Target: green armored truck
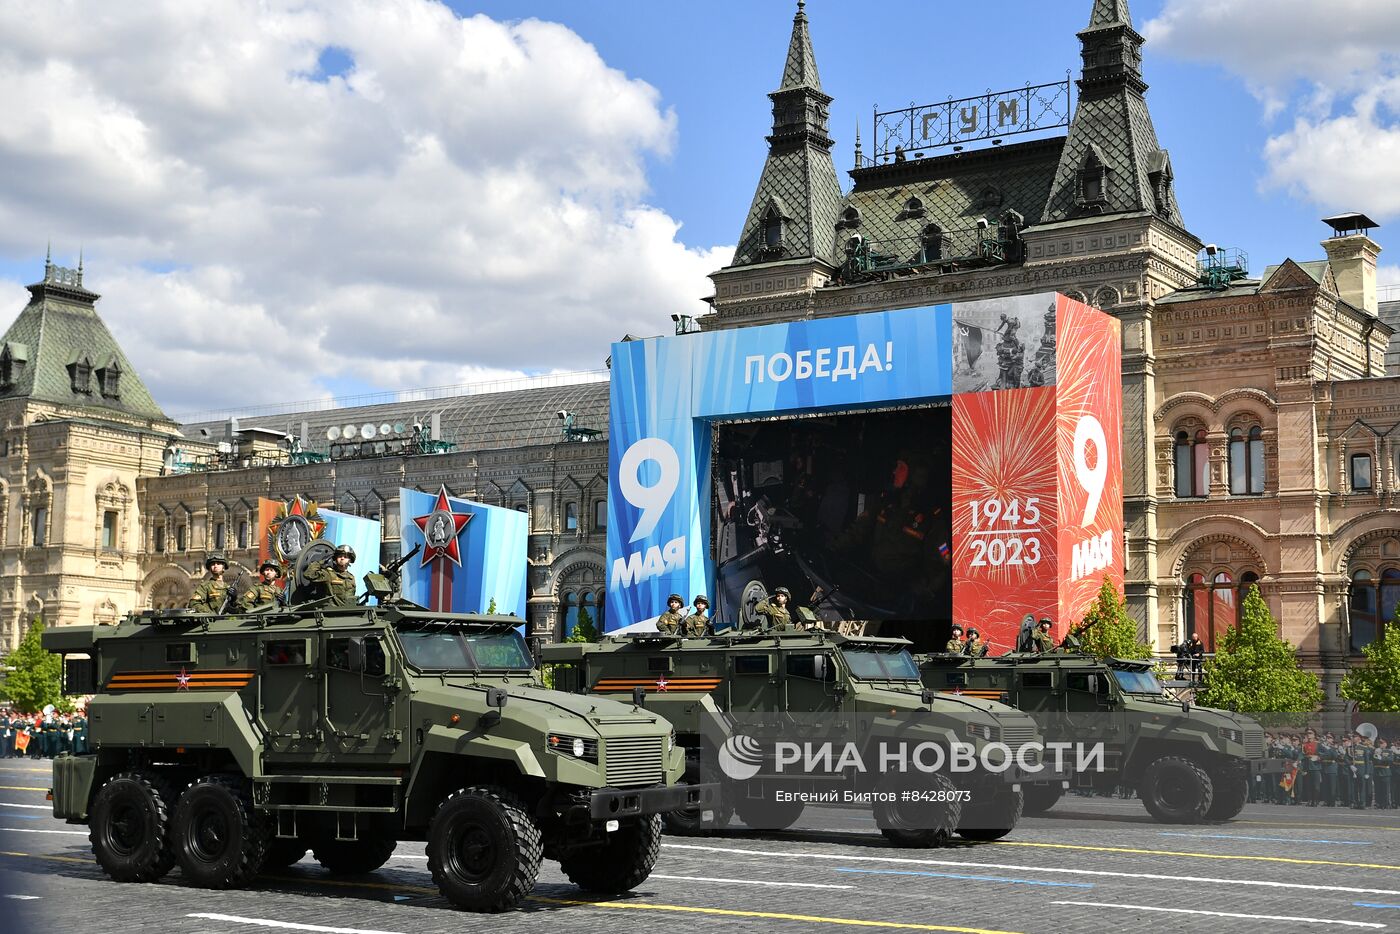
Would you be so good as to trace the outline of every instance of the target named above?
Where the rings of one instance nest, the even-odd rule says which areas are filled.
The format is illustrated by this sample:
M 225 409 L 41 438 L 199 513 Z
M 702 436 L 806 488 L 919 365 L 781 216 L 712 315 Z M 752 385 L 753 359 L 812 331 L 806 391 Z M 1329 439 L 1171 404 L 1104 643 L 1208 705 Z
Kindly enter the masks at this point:
M 781 829 L 795 823 L 807 804 L 870 806 L 883 834 L 899 846 L 943 846 L 954 832 L 969 840 L 996 840 L 1013 830 L 1022 810 L 1021 781 L 1064 777 L 1039 758 L 1039 735 L 1032 718 L 996 702 L 968 697 L 955 698 L 924 690 L 906 639 L 856 638 L 819 630 L 811 631 L 732 632 L 700 639 L 649 633 L 606 637 L 598 643 L 549 645 L 542 650 L 541 660 L 559 688 L 601 696 L 644 692 L 645 705 L 675 723 L 679 742 L 685 749 L 688 781 L 722 784 L 719 808 L 684 808 L 666 819 L 673 832 L 695 832 L 722 826 L 734 812 L 750 827 Z M 973 753 L 978 767 L 881 772 L 879 756 L 920 748 L 934 755 L 920 763 L 952 762 L 952 751 L 959 746 Z M 817 758 L 799 776 L 783 769 L 782 742 Z M 839 740 L 845 763 L 822 758 L 828 740 Z
M 111 626 L 56 628 L 43 634 L 45 648 L 65 656 L 66 691 L 89 695 L 91 753 L 54 760 L 54 816 L 87 826 L 98 863 L 116 881 L 153 881 L 178 864 L 186 880 L 211 889 L 247 885 L 260 871 L 291 866 L 310 849 L 322 866 L 335 873 L 370 873 L 391 858 L 397 841 L 425 841 L 430 872 L 445 898 L 475 911 L 506 911 L 531 893 L 543 857 L 558 861 L 570 880 L 588 890 L 617 894 L 646 879 L 659 852 L 660 813 L 703 804 L 709 790 L 677 784 L 686 763 L 669 723 L 656 712 L 616 699 L 584 698 L 544 688 L 514 617 L 445 614 L 403 604 L 333 607 L 324 602 L 236 615 L 150 610 Z
M 953 654 L 932 654 L 918 657 L 924 686 L 941 693 L 996 697 L 1034 716 L 1049 743 L 1102 744 L 1102 761 L 1073 775 L 1075 784 L 1108 793 L 1117 785 L 1133 789 L 1153 818 L 1166 823 L 1190 823 L 1229 820 L 1243 809 L 1252 777 L 1279 769 L 1282 763 L 1264 758 L 1263 730 L 1257 722 L 1240 714 L 1178 702 L 1166 695 L 1151 662 L 1107 659 L 1081 654 L 1038 654 L 1020 652 L 976 659 Z M 1041 813 L 1052 807 L 1064 792 L 1061 782 L 1025 785 L 1025 814 Z

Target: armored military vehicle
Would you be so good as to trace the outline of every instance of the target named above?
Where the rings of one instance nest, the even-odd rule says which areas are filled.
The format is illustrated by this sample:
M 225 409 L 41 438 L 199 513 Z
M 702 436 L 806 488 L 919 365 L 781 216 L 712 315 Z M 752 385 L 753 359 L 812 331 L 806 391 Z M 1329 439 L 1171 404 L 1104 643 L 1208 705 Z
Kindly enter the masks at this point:
M 653 633 L 606 637 L 597 643 L 551 645 L 543 648 L 540 659 L 561 689 L 606 696 L 641 691 L 648 709 L 663 714 L 676 725 L 678 741 L 685 749 L 689 781 L 722 783 L 719 808 L 684 808 L 666 819 L 673 832 L 696 832 L 724 825 L 734 811 L 750 828 L 781 829 L 795 823 L 808 803 L 871 804 L 882 833 L 896 845 L 943 846 L 954 832 L 972 841 L 997 839 L 1012 831 L 1022 811 L 1021 781 L 1055 775 L 1039 758 L 1039 735 L 1032 718 L 991 700 L 941 695 L 923 688 L 906 640 L 853 637 L 816 629 L 812 631 L 729 632 L 708 638 L 684 638 Z M 740 777 L 725 769 L 725 759 L 776 735 L 788 739 L 853 738 L 868 771 L 849 770 L 797 777 L 780 772 L 772 754 L 754 755 Z M 925 773 L 917 776 L 883 774 L 872 765 L 876 743 L 934 744 L 946 752 L 962 744 L 981 757 L 993 743 L 1004 743 L 1011 756 L 1009 768 Z M 909 790 L 913 781 L 919 794 L 911 801 L 889 800 L 896 784 Z
M 1264 758 L 1263 729 L 1248 716 L 1172 700 L 1154 675 L 1152 662 L 1096 658 L 1086 654 L 1038 654 L 1018 652 L 977 659 L 947 653 L 918 656 L 922 678 L 926 687 L 944 694 L 996 698 L 1033 715 L 1048 742 L 1103 743 L 1103 763 L 1074 774 L 1073 783 L 1108 793 L 1117 785 L 1133 789 L 1153 818 L 1169 824 L 1227 820 L 1239 813 L 1247 799 L 1249 783 L 1256 774 L 1279 770 L 1281 763 Z M 1061 782 L 1024 786 L 1024 813 L 1041 813 L 1054 806 L 1064 792 Z
M 514 617 L 438 613 L 391 601 L 383 605 L 332 607 L 321 602 L 234 615 L 155 610 L 128 617 L 115 626 L 51 628 L 43 637 L 46 649 L 64 655 L 67 692 L 91 694 L 91 753 L 54 760 L 54 816 L 90 826 L 91 845 L 102 869 L 118 881 L 153 881 L 178 864 L 186 880 L 211 889 L 243 886 L 263 870 L 293 865 L 309 850 L 327 870 L 350 874 L 374 871 L 392 856 L 397 841 L 425 840 L 429 870 L 444 897 L 476 912 L 509 910 L 531 892 L 543 857 L 559 861 L 566 876 L 585 890 L 624 892 L 647 878 L 658 855 L 661 813 L 702 803 L 709 790 L 678 784 L 686 760 L 660 712 L 611 699 L 582 697 L 544 689 Z

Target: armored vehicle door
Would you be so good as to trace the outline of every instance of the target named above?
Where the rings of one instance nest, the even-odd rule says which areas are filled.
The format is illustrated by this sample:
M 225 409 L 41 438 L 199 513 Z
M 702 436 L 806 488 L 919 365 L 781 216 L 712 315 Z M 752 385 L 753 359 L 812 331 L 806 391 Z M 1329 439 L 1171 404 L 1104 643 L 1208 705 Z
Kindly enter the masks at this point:
M 786 709 L 793 713 L 835 711 L 840 709 L 841 703 L 836 687 L 836 663 L 831 651 L 805 650 L 783 653 L 784 677 L 784 686 L 786 693 Z
M 317 674 L 317 636 L 304 633 L 285 633 L 265 632 L 258 642 L 258 719 L 266 734 L 267 758 L 271 761 L 303 761 L 320 751 L 320 680 Z
M 323 727 L 326 732 L 325 748 L 332 762 L 388 762 L 401 750 L 407 756 L 407 746 L 403 741 L 407 725 L 408 700 L 401 690 L 401 667 L 387 639 L 380 633 L 330 633 L 324 634 L 325 652 L 323 707 Z
M 773 651 L 739 649 L 728 654 L 729 676 L 727 680 L 729 696 L 729 710 L 737 715 L 746 712 L 776 712 L 782 708 L 782 686 L 779 674 L 773 667 L 779 655 Z
M 1108 673 L 1098 669 L 1078 670 L 1068 669 L 1063 672 L 1066 687 L 1063 694 L 1066 725 L 1072 729 L 1082 727 L 1088 729 L 1105 725 L 1100 718 L 1111 709 L 1111 685 Z

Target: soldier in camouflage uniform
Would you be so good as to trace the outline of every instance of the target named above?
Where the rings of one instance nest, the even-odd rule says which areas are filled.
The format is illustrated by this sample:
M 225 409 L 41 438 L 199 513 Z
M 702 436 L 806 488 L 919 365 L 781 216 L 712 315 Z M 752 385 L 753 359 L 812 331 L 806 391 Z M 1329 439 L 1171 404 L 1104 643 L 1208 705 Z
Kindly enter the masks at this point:
M 962 653 L 974 658 L 978 658 L 986 656 L 988 651 L 988 646 L 982 640 L 979 631 L 974 628 L 969 628 L 967 632 L 968 637 L 962 648 Z
M 945 646 L 945 652 L 949 654 L 961 654 L 963 647 L 963 630 L 961 626 L 954 625 L 951 631 L 951 635 Z
M 1051 634 L 1052 622 L 1049 618 L 1042 618 L 1039 622 L 1037 630 L 1032 634 L 1033 648 L 1036 653 L 1043 654 L 1049 654 L 1055 652 L 1056 648 L 1054 640 Z
M 190 610 L 206 613 L 222 613 L 228 594 L 228 584 L 223 579 L 227 564 L 226 557 L 221 553 L 216 552 L 208 555 L 204 563 L 207 573 L 206 578 L 197 585 L 187 605 Z
M 774 590 L 771 596 L 757 604 L 754 610 L 755 614 L 766 619 L 766 624 L 763 628 L 770 630 L 785 631 L 792 628 L 792 620 L 787 607 L 791 594 L 788 588 L 780 586 Z
M 684 634 L 690 638 L 700 638 L 714 634 L 712 622 L 708 615 L 709 603 L 707 596 L 703 594 L 697 594 L 693 601 L 691 611 L 685 616 L 683 626 Z
M 281 568 L 276 562 L 269 560 L 263 562 L 259 569 L 259 580 L 242 594 L 240 601 L 242 608 L 246 611 L 265 604 L 274 604 L 278 602 L 282 592 L 275 582 L 281 577 Z
M 354 550 L 350 545 L 340 545 L 335 549 L 330 563 L 317 566 L 308 570 L 305 576 L 306 581 L 320 584 L 322 588 L 321 596 L 329 596 L 333 606 L 356 606 L 356 584 L 354 574 L 348 569 L 357 556 Z
M 684 598 L 679 594 L 673 593 L 668 597 L 667 604 L 668 608 L 666 612 L 660 615 L 657 620 L 657 630 L 662 633 L 672 635 L 680 634 L 683 627 L 683 617 L 680 612 L 684 604 Z

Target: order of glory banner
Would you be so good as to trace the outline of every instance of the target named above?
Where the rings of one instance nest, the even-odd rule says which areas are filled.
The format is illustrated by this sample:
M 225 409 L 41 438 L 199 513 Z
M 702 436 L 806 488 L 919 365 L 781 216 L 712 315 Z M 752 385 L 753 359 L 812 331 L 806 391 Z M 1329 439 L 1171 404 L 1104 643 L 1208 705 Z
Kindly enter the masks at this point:
M 1122 582 L 1121 411 L 1117 321 L 1053 293 L 897 310 L 614 344 L 611 382 L 607 624 L 613 629 L 656 616 L 669 593 L 715 592 L 710 532 L 711 492 L 731 481 L 710 476 L 712 421 L 952 403 L 951 438 L 910 438 L 898 457 L 890 484 L 851 505 L 880 523 L 871 503 L 897 505 L 921 457 L 952 447 L 952 488 L 943 495 L 952 508 L 952 606 L 929 606 L 925 617 L 978 625 L 1004 649 L 1024 614 L 1051 615 L 1059 626 L 1078 617 L 1104 574 Z M 785 583 L 803 601 L 803 580 L 761 580 L 769 588 Z M 926 516 L 912 515 L 909 528 L 918 533 Z M 742 481 L 757 487 L 756 475 Z

